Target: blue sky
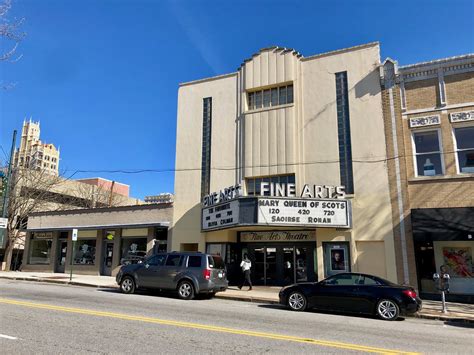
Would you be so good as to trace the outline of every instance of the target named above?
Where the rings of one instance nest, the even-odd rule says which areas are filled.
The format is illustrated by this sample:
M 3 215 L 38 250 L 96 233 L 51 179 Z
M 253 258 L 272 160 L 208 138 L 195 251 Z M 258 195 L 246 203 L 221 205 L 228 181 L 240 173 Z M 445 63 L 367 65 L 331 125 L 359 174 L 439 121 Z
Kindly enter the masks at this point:
M 243 60 L 261 48 L 276 45 L 294 48 L 306 56 L 374 41 L 380 41 L 382 59 L 389 56 L 399 61 L 401 65 L 474 52 L 473 1 L 452 0 L 448 1 L 283 1 L 273 0 L 230 1 L 88 0 L 75 1 L 59 0 L 14 0 L 12 15 L 26 18 L 23 28 L 28 33 L 18 50 L 24 56 L 17 63 L 0 63 L 0 81 L 17 83 L 14 89 L 0 91 L 0 146 L 8 153 L 13 129 L 20 130 L 24 117 L 41 121 L 41 139 L 61 147 L 60 168 L 70 175 L 77 170 L 172 169 L 174 165 L 177 94 L 178 83 L 235 71 Z M 174 172 L 130 174 L 98 172 L 78 173 L 74 177 L 100 176 L 132 185 L 131 194 L 137 197 L 173 190 Z M 7 43 L 2 42 L 0 47 L 4 52 Z M 0 162 L 6 157 L 0 149 Z

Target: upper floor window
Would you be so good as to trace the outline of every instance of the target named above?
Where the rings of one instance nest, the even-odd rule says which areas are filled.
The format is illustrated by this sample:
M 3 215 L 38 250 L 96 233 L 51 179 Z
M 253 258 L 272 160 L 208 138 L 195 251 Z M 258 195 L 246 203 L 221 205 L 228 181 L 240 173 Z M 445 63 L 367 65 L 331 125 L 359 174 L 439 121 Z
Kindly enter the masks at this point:
M 289 174 L 287 175 L 279 175 L 262 177 L 254 178 L 246 178 L 247 194 L 249 196 L 260 196 L 261 190 L 261 183 L 264 182 L 273 183 L 277 183 L 285 185 L 289 183 L 295 183 L 295 174 Z M 265 193 L 265 195 L 269 195 L 269 193 Z
M 262 90 L 254 91 L 248 93 L 248 109 L 251 110 L 276 106 L 293 103 L 294 98 L 293 91 L 293 85 L 291 84 Z
M 454 128 L 455 146 L 457 160 L 458 166 L 458 171 L 461 173 L 474 173 L 474 126 L 467 127 Z
M 439 137 L 439 130 L 433 130 L 431 131 L 413 132 L 413 140 L 415 160 L 416 176 L 428 176 L 443 175 L 443 166 L 440 140 Z

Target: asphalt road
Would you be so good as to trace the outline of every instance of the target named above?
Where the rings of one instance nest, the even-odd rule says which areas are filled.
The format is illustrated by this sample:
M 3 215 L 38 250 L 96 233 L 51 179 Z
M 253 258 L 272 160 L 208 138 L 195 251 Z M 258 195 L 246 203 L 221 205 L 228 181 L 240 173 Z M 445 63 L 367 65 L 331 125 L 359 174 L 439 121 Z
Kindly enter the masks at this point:
M 182 301 L 172 297 L 148 293 L 125 295 L 115 291 L 90 288 L 20 281 L 0 280 L 0 349 L 3 354 L 112 353 L 184 353 L 188 354 L 215 353 L 326 353 L 374 352 L 379 353 L 417 352 L 426 353 L 472 353 L 474 348 L 474 329 L 471 325 L 409 318 L 399 321 L 389 322 L 367 317 L 349 316 L 314 312 L 296 313 L 277 306 L 215 299 L 205 300 Z

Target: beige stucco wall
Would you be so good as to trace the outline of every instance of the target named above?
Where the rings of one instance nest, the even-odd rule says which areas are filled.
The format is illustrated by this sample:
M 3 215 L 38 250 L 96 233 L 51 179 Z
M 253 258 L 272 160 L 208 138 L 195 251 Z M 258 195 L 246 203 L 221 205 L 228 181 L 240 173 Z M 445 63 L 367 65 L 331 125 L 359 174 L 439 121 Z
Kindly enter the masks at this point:
M 205 237 L 200 233 L 201 215 L 201 169 L 203 108 L 203 98 L 212 97 L 211 179 L 210 191 L 215 191 L 236 183 L 235 170 L 234 172 L 236 152 L 236 76 L 232 75 L 222 78 L 181 86 L 178 93 L 178 112 L 176 146 L 175 200 L 174 205 L 174 217 L 172 226 L 170 230 L 171 242 L 170 250 L 180 250 L 181 243 L 199 243 L 199 249 L 204 251 Z

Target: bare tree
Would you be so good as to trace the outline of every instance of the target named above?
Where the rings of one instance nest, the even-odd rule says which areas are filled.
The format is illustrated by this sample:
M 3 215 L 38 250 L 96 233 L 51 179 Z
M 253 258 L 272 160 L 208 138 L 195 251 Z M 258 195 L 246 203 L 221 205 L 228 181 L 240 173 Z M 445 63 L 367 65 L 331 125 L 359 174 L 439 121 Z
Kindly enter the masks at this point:
M 8 197 L 7 210 L 8 215 L 7 236 L 4 261 L 8 270 L 11 263 L 14 247 L 24 244 L 24 231 L 26 227 L 28 215 L 34 212 L 48 210 L 57 210 L 63 208 L 64 201 L 62 194 L 53 192 L 63 183 L 61 177 L 50 175 L 43 171 L 23 168 L 16 168 L 13 172 L 9 183 L 10 188 Z
M 13 62 L 17 61 L 23 56 L 17 54 L 17 50 L 20 43 L 24 38 L 27 34 L 25 32 L 21 31 L 21 27 L 24 22 L 24 18 L 16 19 L 17 18 L 10 19 L 8 16 L 12 6 L 12 0 L 4 0 L 0 5 L 0 38 L 7 43 L 11 44 L 5 52 L 0 53 L 0 61 L 2 62 L 6 61 Z M 11 88 L 12 84 L 6 84 L 2 82 L 0 85 L 5 89 Z

